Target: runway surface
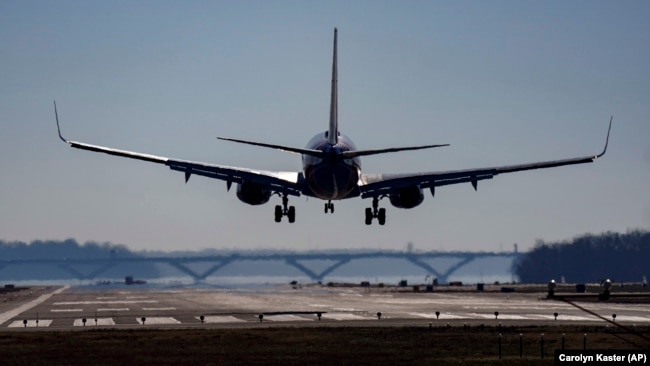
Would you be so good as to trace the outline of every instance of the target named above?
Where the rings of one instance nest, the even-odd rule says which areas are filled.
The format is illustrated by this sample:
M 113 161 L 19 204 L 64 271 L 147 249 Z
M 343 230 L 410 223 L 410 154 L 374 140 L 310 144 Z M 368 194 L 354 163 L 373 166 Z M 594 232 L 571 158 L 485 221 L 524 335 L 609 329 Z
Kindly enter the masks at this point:
M 607 325 L 605 321 L 565 303 L 545 300 L 545 293 L 484 293 L 472 292 L 456 293 L 398 292 L 395 288 L 389 289 L 345 287 L 308 286 L 294 288 L 290 286 L 273 286 L 251 289 L 214 289 L 192 288 L 169 289 L 133 286 L 114 287 L 108 286 L 89 287 L 41 287 L 0 295 L 0 330 L 5 331 L 60 329 L 81 329 L 85 327 L 118 328 L 137 327 L 252 327 L 281 325 L 288 326 L 316 326 L 325 325 L 350 326 L 388 326 L 426 324 L 441 325 L 516 324 L 566 324 Z M 627 304 L 612 302 L 587 302 L 580 305 L 608 319 L 616 313 L 616 322 L 627 324 L 650 325 L 650 304 Z M 558 313 L 557 321 L 553 313 Z

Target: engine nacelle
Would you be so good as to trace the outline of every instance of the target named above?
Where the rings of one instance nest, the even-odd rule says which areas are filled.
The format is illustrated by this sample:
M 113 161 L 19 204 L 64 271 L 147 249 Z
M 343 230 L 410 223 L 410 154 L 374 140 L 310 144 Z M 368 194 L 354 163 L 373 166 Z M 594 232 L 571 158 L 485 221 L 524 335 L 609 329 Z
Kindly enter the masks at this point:
M 424 199 L 424 195 L 421 188 L 417 186 L 412 186 L 399 189 L 396 193 L 389 194 L 389 198 L 392 205 L 398 208 L 402 208 L 407 209 L 413 208 L 421 204 Z
M 256 183 L 244 181 L 244 182 L 238 184 L 237 187 L 236 194 L 239 200 L 248 204 L 253 205 L 260 205 L 268 202 L 270 198 L 272 193 L 268 186 Z

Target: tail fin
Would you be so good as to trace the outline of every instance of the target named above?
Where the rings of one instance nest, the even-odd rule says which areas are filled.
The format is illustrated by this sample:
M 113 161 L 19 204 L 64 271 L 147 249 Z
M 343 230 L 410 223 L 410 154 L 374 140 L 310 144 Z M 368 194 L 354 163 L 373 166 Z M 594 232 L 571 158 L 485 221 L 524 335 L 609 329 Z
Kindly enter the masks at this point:
M 332 68 L 331 94 L 330 109 L 330 116 L 328 138 L 328 143 L 331 145 L 336 145 L 338 142 L 338 90 L 337 85 L 338 81 L 337 62 L 337 30 L 335 27 L 334 32 L 333 59 Z
M 337 145 L 339 136 L 338 127 L 338 91 L 337 84 L 338 80 L 337 63 L 337 30 L 335 27 L 334 32 L 333 55 L 331 89 L 330 114 L 329 128 L 327 138 L 330 145 Z M 350 159 L 358 157 L 403 151 L 407 151 L 449 146 L 448 144 L 438 144 L 436 145 L 428 145 L 367 150 L 355 150 L 342 152 L 341 155 L 344 159 Z M 320 150 L 302 148 L 298 148 L 250 141 L 227 138 L 218 137 L 218 139 L 258 146 L 276 149 L 284 151 L 323 158 L 331 156 Z

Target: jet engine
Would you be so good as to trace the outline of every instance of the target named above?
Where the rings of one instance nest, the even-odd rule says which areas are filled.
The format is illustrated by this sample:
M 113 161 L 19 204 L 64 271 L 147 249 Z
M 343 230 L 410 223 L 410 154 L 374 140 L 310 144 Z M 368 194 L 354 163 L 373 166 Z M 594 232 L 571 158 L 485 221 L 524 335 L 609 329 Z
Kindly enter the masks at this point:
M 272 193 L 268 186 L 252 182 L 244 181 L 238 184 L 237 187 L 236 194 L 239 200 L 248 204 L 253 205 L 260 205 L 268 202 Z
M 411 186 L 409 187 L 401 188 L 394 192 L 389 194 L 389 198 L 392 205 L 398 208 L 402 208 L 407 209 L 413 208 L 421 204 L 424 200 L 424 196 L 422 190 L 419 186 Z

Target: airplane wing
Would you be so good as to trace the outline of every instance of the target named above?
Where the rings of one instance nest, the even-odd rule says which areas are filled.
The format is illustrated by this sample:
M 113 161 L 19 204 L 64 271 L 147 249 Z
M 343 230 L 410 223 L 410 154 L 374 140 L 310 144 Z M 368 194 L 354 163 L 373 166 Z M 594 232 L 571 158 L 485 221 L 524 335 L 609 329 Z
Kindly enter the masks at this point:
M 61 134 L 55 103 L 55 112 L 57 123 L 57 127 L 60 139 L 72 147 L 80 149 L 151 162 L 165 165 L 173 170 L 185 173 L 185 181 L 187 182 L 192 174 L 199 175 L 207 177 L 226 181 L 228 190 L 232 183 L 241 183 L 245 181 L 257 183 L 269 186 L 271 190 L 281 193 L 285 193 L 289 195 L 300 196 L 302 191 L 303 181 L 302 174 L 298 172 L 278 172 L 257 170 L 182 160 L 173 159 L 165 157 L 105 147 L 67 140 Z
M 587 163 L 593 162 L 604 155 L 607 149 L 609 135 L 611 128 L 612 120 L 611 117 L 604 149 L 600 154 L 596 155 L 559 160 L 547 161 L 523 164 L 464 170 L 431 172 L 424 172 L 409 174 L 364 174 L 361 178 L 360 192 L 362 198 L 379 197 L 393 192 L 402 188 L 417 186 L 421 188 L 429 188 L 434 195 L 435 187 L 470 182 L 476 191 L 479 180 L 491 179 L 498 174 L 511 173 L 521 171 Z

